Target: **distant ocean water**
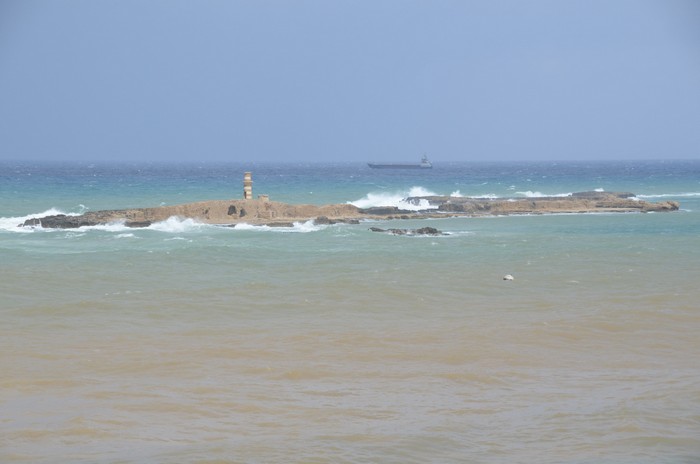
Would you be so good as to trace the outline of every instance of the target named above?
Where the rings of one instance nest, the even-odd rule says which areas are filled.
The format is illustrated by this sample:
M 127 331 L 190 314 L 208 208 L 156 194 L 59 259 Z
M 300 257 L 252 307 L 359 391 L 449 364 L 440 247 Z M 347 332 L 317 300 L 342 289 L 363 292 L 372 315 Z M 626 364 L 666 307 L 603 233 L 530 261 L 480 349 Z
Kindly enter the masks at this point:
M 0 162 L 0 463 L 196 463 L 235 462 L 362 463 L 453 462 L 486 463 L 696 463 L 700 455 L 700 161 L 641 161 L 637 162 L 488 163 L 435 163 L 434 169 L 409 171 L 372 170 L 363 164 L 105 164 Z M 351 202 L 359 206 L 398 205 L 405 196 L 430 194 L 487 197 L 562 195 L 586 190 L 628 191 L 647 201 L 679 200 L 682 210 L 673 213 L 545 215 L 364 222 L 358 225 L 223 228 L 176 218 L 138 230 L 116 224 L 71 230 L 21 229 L 16 225 L 36 215 L 152 206 L 241 197 L 244 171 L 252 171 L 254 196 L 265 193 L 278 202 L 321 204 Z M 442 237 L 398 237 L 370 232 L 368 227 L 418 227 L 428 224 L 450 234 Z

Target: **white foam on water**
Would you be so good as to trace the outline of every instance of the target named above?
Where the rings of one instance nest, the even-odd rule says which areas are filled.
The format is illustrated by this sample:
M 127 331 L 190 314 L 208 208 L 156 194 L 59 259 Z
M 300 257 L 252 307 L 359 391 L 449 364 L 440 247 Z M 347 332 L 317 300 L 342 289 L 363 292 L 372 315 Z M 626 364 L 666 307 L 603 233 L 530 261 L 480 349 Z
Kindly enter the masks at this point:
M 515 194 L 528 198 L 556 197 L 568 197 L 572 195 L 572 193 L 547 194 L 537 191 L 523 191 L 519 192 L 515 192 Z M 467 198 L 478 199 L 488 199 L 495 200 L 503 198 L 509 198 L 493 193 L 487 193 L 485 194 L 471 195 Z M 453 197 L 458 196 L 464 196 L 462 195 L 456 195 L 452 194 Z M 510 187 L 513 187 L 508 190 L 514 190 L 513 186 Z M 598 191 L 604 191 L 601 189 L 597 190 Z
M 76 230 L 84 231 L 93 230 L 109 232 L 122 232 L 127 231 L 132 229 L 125 225 L 125 221 L 117 221 L 105 224 L 90 226 L 85 226 L 77 228 Z
M 572 195 L 571 191 L 570 193 L 549 194 L 545 194 L 541 192 L 537 191 L 518 191 L 520 192 L 515 192 L 516 194 L 526 196 L 524 197 L 531 198 L 554 197 L 568 197 Z
M 163 221 L 152 223 L 151 225 L 141 228 L 127 227 L 124 220 L 101 225 L 81 227 L 80 229 L 89 230 L 100 230 L 110 232 L 122 232 L 131 231 L 135 229 L 143 229 L 175 234 L 192 232 L 196 232 L 205 228 L 214 227 L 208 224 L 202 223 L 190 218 L 184 218 L 176 216 L 172 216 Z M 118 237 L 134 237 L 133 233 L 120 234 Z M 180 237 L 176 237 L 172 239 L 185 239 Z
M 641 194 L 637 195 L 637 198 L 651 199 L 655 198 L 684 197 L 700 197 L 700 192 L 685 192 L 687 193 L 669 194 L 657 194 L 645 195 Z
M 393 206 L 403 210 L 409 210 L 416 211 L 436 208 L 430 205 L 427 200 L 421 200 L 415 203 L 405 201 L 409 197 L 416 197 L 435 196 L 435 193 L 420 186 L 413 186 L 408 191 L 398 192 L 370 192 L 363 198 L 358 200 L 347 202 L 359 208 L 384 207 L 389 207 Z
M 54 208 L 52 208 L 44 212 L 20 217 L 4 217 L 0 218 L 0 230 L 22 233 L 30 233 L 38 231 L 65 230 L 63 229 L 46 229 L 40 226 L 18 227 L 29 219 L 58 215 L 78 216 L 82 213 L 67 213 Z M 196 231 L 209 225 L 200 223 L 192 219 L 186 219 L 175 217 L 171 217 L 164 221 L 155 223 L 145 228 L 168 233 L 178 233 Z M 69 230 L 82 232 L 89 231 L 101 231 L 119 233 L 123 233 L 117 236 L 118 238 L 133 237 L 133 233 L 124 233 L 122 232 L 130 232 L 135 228 L 126 226 L 125 221 L 121 220 L 99 225 L 85 226 Z
M 463 198 L 465 197 L 475 199 L 496 199 L 503 198 L 502 196 L 494 193 L 490 193 L 473 195 L 466 195 L 462 194 L 458 189 L 457 191 L 450 194 L 450 197 Z M 511 190 L 513 189 L 508 189 Z
M 409 191 L 408 197 L 412 197 L 434 196 L 437 195 L 437 194 L 420 186 L 413 186 Z
M 400 193 L 368 193 L 364 198 L 349 202 L 348 203 L 360 208 L 366 208 L 384 206 L 397 206 L 401 200 L 405 199 L 405 195 Z
M 247 223 L 237 223 L 239 224 L 235 224 L 232 228 L 235 230 L 243 231 L 244 230 L 267 230 L 271 229 L 271 227 L 264 225 L 260 226 L 254 225 Z
M 316 225 L 313 220 L 302 222 L 294 222 L 292 228 L 288 228 L 287 231 L 292 232 L 306 233 L 319 231 L 325 228 L 327 226 Z
M 319 231 L 325 229 L 326 225 L 316 225 L 313 220 L 303 222 L 294 222 L 291 227 L 271 227 L 267 225 L 254 225 L 246 223 L 241 223 L 237 224 L 232 228 L 235 230 L 244 231 L 260 231 L 284 233 L 306 233 Z
M 67 213 L 55 208 L 51 208 L 43 212 L 17 217 L 0 217 L 0 230 L 23 233 L 30 233 L 36 230 L 44 230 L 41 226 L 20 227 L 24 222 L 30 219 L 41 218 L 48 216 L 60 215 L 73 216 L 77 216 L 81 213 Z
M 172 216 L 164 221 L 154 223 L 145 228 L 147 229 L 170 233 L 178 233 L 198 231 L 206 227 L 211 227 L 207 224 L 204 224 L 193 219 L 189 218 L 183 218 L 175 216 Z

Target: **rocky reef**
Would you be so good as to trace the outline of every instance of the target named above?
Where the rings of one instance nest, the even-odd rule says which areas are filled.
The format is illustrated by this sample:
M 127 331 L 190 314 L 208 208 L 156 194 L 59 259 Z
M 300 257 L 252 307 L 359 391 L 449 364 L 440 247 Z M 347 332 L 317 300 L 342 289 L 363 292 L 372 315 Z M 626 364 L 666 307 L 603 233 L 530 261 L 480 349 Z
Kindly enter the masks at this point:
M 29 219 L 22 226 L 40 226 L 46 228 L 74 228 L 120 222 L 129 227 L 146 227 L 154 223 L 166 220 L 171 217 L 190 218 L 203 223 L 226 225 L 234 225 L 239 223 L 262 224 L 274 226 L 281 226 L 300 221 L 305 221 L 316 218 L 321 223 L 347 222 L 360 216 L 358 207 L 347 204 L 319 206 L 309 205 L 293 205 L 261 199 L 250 199 L 248 200 L 216 200 L 161 207 L 87 212 L 79 216 L 55 215 Z
M 394 228 L 388 229 L 383 229 L 375 227 L 370 227 L 369 230 L 375 232 L 385 233 L 393 235 L 421 236 L 435 236 L 448 235 L 443 232 L 439 230 L 432 227 L 426 227 L 415 229 L 398 229 Z
M 394 206 L 362 209 L 349 204 L 336 204 L 320 206 L 310 205 L 294 205 L 271 201 L 267 198 L 236 200 L 216 200 L 161 207 L 88 212 L 79 216 L 55 215 L 28 219 L 19 227 L 74 228 L 120 222 L 130 227 L 146 227 L 153 223 L 166 220 L 171 217 L 190 218 L 204 223 L 224 225 L 234 225 L 240 223 L 276 226 L 311 220 L 321 224 L 331 224 L 341 222 L 356 222 L 367 218 L 396 219 L 465 216 L 564 213 L 616 212 L 665 212 L 679 210 L 679 202 L 669 201 L 655 203 L 638 200 L 632 193 L 582 192 L 563 197 L 519 198 L 493 199 L 439 196 L 411 197 L 405 200 L 408 204 L 422 205 L 429 204 L 429 209 L 418 211 L 402 210 Z
M 662 212 L 678 210 L 680 206 L 678 202 L 670 201 L 655 203 L 638 200 L 633 193 L 625 192 L 593 192 L 574 193 L 568 196 L 558 197 L 516 198 L 493 199 L 464 197 L 434 196 L 409 197 L 404 202 L 415 205 L 422 205 L 427 201 L 432 209 L 427 212 L 460 215 L 502 215 L 525 214 L 610 212 Z M 383 215 L 399 215 L 414 214 L 410 211 L 384 207 L 365 210 L 365 213 Z

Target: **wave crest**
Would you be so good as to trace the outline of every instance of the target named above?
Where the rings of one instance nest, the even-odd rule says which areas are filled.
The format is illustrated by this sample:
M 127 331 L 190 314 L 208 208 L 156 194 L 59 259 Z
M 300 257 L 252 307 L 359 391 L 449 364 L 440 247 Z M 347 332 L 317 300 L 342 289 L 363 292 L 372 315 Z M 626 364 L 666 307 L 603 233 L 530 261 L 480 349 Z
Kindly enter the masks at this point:
M 410 197 L 418 197 L 435 196 L 435 193 L 419 186 L 413 186 L 408 191 L 398 192 L 370 192 L 364 198 L 347 203 L 363 209 L 374 207 L 388 207 L 393 206 L 403 210 L 409 210 L 416 211 L 430 209 L 434 208 L 426 200 L 422 200 L 416 203 L 405 201 Z
M 525 196 L 527 198 L 531 198 L 554 197 L 568 197 L 572 195 L 571 191 L 567 193 L 551 194 L 545 194 L 541 192 L 537 191 L 533 192 L 534 191 L 520 191 L 514 193 Z
M 147 229 L 171 233 L 178 233 L 196 231 L 209 225 L 202 223 L 190 218 L 183 218 L 175 216 L 172 216 L 164 221 L 154 223 L 147 227 Z
M 266 225 L 255 225 L 247 223 L 240 223 L 233 226 L 233 230 L 246 231 L 268 231 L 284 233 L 306 233 L 318 231 L 325 229 L 325 225 L 316 225 L 313 220 L 302 222 L 294 222 L 291 227 L 285 227 L 277 226 L 273 227 Z
M 43 212 L 15 217 L 0 217 L 0 230 L 15 232 L 31 232 L 36 229 L 41 229 L 41 226 L 27 227 L 20 227 L 27 220 L 57 215 L 76 216 L 80 215 L 82 213 L 67 213 L 55 208 L 51 208 Z
M 644 194 L 635 195 L 639 198 L 649 199 L 659 198 L 688 197 L 700 197 L 700 192 L 686 192 L 688 193 L 668 194 L 651 194 L 643 195 Z

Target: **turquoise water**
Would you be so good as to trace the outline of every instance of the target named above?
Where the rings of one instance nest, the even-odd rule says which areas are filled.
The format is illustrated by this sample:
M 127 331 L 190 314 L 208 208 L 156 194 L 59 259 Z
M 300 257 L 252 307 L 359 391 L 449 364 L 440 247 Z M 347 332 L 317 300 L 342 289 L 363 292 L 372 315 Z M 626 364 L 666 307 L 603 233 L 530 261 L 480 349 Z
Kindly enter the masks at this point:
M 353 202 L 364 199 L 369 195 L 406 195 L 415 187 L 437 194 L 446 195 L 456 193 L 466 196 L 524 196 L 538 194 L 552 195 L 599 189 L 610 191 L 630 191 L 646 198 L 668 197 L 692 201 L 700 196 L 700 167 L 697 161 L 638 162 L 558 163 L 457 163 L 437 165 L 431 170 L 373 170 L 362 164 L 159 164 L 138 164 L 134 165 L 9 163 L 0 163 L 0 217 L 9 217 L 41 212 L 53 206 L 67 212 L 81 212 L 85 207 L 93 210 L 153 206 L 211 199 L 241 198 L 243 171 L 253 171 L 255 194 L 267 193 L 275 200 L 284 202 L 318 204 Z
M 3 163 L 0 167 L 0 457 L 3 462 L 478 462 L 647 462 L 696 462 L 700 457 L 700 384 L 699 357 L 700 161 L 671 162 L 541 163 L 471 163 L 440 165 L 429 171 L 374 171 L 361 164 L 115 165 Z M 355 225 L 221 228 L 176 218 L 141 230 L 116 225 L 70 230 L 17 229 L 25 218 L 48 211 L 69 213 L 241 197 L 243 171 L 253 171 L 254 194 L 268 193 L 276 201 L 318 204 L 352 202 L 363 206 L 396 204 L 409 193 L 495 197 L 557 195 L 586 190 L 629 191 L 648 201 L 679 200 L 682 210 L 672 213 L 560 215 L 385 221 Z M 369 232 L 368 227 L 418 227 L 428 224 L 450 234 L 442 237 L 399 237 Z

